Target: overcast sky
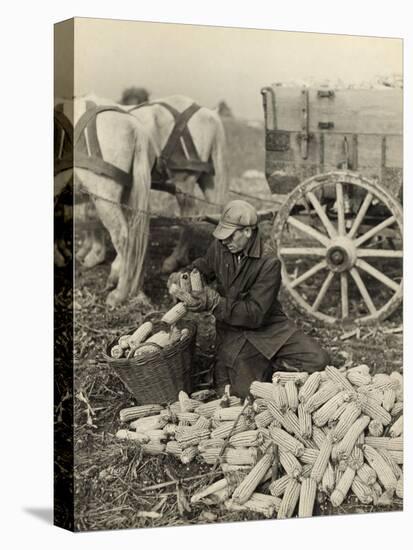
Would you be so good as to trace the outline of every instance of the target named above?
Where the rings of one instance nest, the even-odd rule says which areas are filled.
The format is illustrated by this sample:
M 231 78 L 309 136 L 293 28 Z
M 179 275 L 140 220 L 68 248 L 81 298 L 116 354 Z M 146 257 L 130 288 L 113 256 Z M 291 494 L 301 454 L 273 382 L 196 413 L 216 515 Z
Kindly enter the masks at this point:
M 76 18 L 75 37 L 75 95 L 91 92 L 119 101 L 123 88 L 134 85 L 147 88 L 153 99 L 177 93 L 189 96 L 206 106 L 213 107 L 221 100 L 225 100 L 236 115 L 246 118 L 262 119 L 260 88 L 276 81 L 341 80 L 347 83 L 358 83 L 371 80 L 378 75 L 402 74 L 402 45 L 401 39 L 379 38 L 261 30 L 123 21 Z

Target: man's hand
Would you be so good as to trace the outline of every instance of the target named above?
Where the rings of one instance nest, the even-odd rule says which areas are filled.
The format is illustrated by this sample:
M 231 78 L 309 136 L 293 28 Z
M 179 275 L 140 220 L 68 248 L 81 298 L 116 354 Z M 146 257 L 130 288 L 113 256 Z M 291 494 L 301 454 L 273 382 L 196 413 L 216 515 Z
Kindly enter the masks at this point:
M 187 310 L 194 312 L 199 312 L 204 311 L 211 312 L 218 304 L 221 297 L 218 292 L 211 288 L 206 285 L 202 290 L 197 292 L 193 291 L 192 295 L 197 302 L 196 304 L 192 305 L 187 305 Z
M 175 285 L 179 286 L 181 272 L 174 272 L 172 273 L 171 273 L 168 279 L 167 284 L 168 291 L 170 291 L 172 284 L 177 284 Z

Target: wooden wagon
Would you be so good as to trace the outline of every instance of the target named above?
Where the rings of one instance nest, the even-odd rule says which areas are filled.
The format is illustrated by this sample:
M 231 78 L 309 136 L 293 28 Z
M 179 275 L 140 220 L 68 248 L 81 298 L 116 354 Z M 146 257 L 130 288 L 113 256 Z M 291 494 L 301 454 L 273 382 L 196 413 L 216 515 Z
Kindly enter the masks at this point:
M 265 122 L 266 176 L 272 194 L 286 195 L 274 223 L 274 237 L 283 267 L 283 283 L 297 306 L 307 314 L 328 323 L 349 323 L 364 324 L 385 319 L 400 305 L 402 298 L 402 214 L 403 96 L 401 88 L 361 89 L 293 88 L 274 85 L 262 89 Z

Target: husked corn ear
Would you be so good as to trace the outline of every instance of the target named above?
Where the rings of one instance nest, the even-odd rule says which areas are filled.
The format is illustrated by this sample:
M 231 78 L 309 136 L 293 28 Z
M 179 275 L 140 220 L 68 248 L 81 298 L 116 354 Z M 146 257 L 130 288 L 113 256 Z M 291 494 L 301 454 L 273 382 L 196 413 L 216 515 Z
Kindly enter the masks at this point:
M 371 420 L 368 426 L 368 431 L 371 436 L 379 437 L 382 436 L 382 435 L 384 431 L 384 427 L 382 423 L 377 420 L 372 419 L 374 420 Z
M 150 404 L 146 405 L 135 406 L 126 408 L 120 410 L 119 415 L 121 422 L 128 422 L 140 418 L 154 415 L 158 413 L 162 410 L 162 406 L 158 404 Z
M 146 433 L 138 432 L 131 431 L 126 429 L 121 429 L 116 432 L 115 436 L 117 439 L 138 441 L 140 443 L 145 443 L 149 442 L 150 438 L 149 437 Z
M 344 390 L 351 394 L 354 390 L 351 384 L 347 378 L 336 368 L 332 366 L 328 366 L 324 369 L 329 379 L 340 387 L 341 390 Z
M 321 376 L 320 372 L 316 371 L 309 376 L 304 383 L 300 389 L 298 395 L 300 403 L 306 403 L 311 396 L 317 391 L 321 381 Z
M 263 442 L 263 436 L 261 432 L 257 430 L 248 430 L 232 436 L 231 436 L 229 440 L 229 444 L 233 447 L 248 447 L 261 445 Z
M 315 426 L 313 426 L 312 433 L 312 437 L 318 448 L 320 449 L 326 438 L 326 434 L 319 427 Z
M 222 490 L 228 487 L 228 482 L 225 477 L 213 483 L 207 487 L 197 492 L 191 497 L 190 502 L 194 504 L 202 500 L 212 494 Z
M 402 471 L 401 469 L 391 454 L 390 455 L 391 451 L 387 451 L 386 449 L 376 449 L 390 467 L 397 480 L 402 475 Z
M 374 484 L 377 480 L 377 475 L 374 469 L 369 466 L 369 465 L 365 463 L 358 469 L 357 474 L 361 481 L 367 485 L 374 485 Z
M 114 358 L 118 359 L 124 356 L 124 352 L 123 348 L 119 345 L 115 345 L 111 347 L 110 354 L 113 359 Z
M 166 435 L 170 437 L 174 437 L 176 433 L 177 427 L 177 425 L 172 423 L 167 423 L 163 429 L 163 430 Z
M 268 410 L 272 416 L 273 420 L 274 420 L 279 424 L 283 425 L 284 423 L 284 416 L 276 402 L 272 400 L 268 400 L 267 402 Z
M 187 311 L 185 304 L 181 302 L 179 302 L 169 310 L 165 313 L 161 319 L 161 321 L 171 325 L 175 323 L 185 316 L 185 315 Z
M 241 432 L 246 431 L 248 428 L 245 418 L 242 416 L 236 421 L 226 421 L 221 423 L 218 427 L 211 431 L 211 438 L 227 438 L 230 434 L 234 435 Z
M 201 405 L 201 404 L 202 403 L 197 400 L 190 398 L 186 392 L 182 391 L 181 390 L 178 394 L 178 400 L 179 404 L 180 412 L 193 412 L 197 407 Z
M 365 439 L 365 443 L 370 446 L 376 449 L 380 449 L 382 448 L 388 451 L 403 451 L 403 436 L 395 438 L 387 437 L 378 437 L 366 436 Z
M 285 388 L 284 386 L 277 382 L 276 384 L 274 381 L 273 386 L 273 390 L 272 399 L 279 410 L 283 412 L 287 409 L 287 397 L 286 393 Z
M 347 467 L 336 486 L 332 493 L 330 497 L 331 504 L 335 507 L 340 506 L 344 500 L 352 484 L 356 473 L 351 467 Z
M 366 459 L 370 466 L 376 471 L 378 479 L 385 489 L 395 488 L 397 483 L 396 478 L 392 470 L 381 455 L 377 452 L 374 448 L 367 444 L 363 445 L 363 451 Z
M 222 402 L 220 398 L 212 401 L 205 403 L 196 408 L 194 412 L 195 412 L 202 416 L 208 417 L 212 417 L 215 410 L 220 407 Z M 240 398 L 233 396 L 229 396 L 229 407 L 236 406 L 240 404 Z
M 302 455 L 304 451 L 304 447 L 302 443 L 282 429 L 273 426 L 269 428 L 270 435 L 274 442 L 281 448 L 291 451 L 294 455 L 298 457 Z
M 400 437 L 403 433 L 403 415 L 401 415 L 392 425 L 390 428 L 389 433 L 390 437 L 395 438 Z
M 281 505 L 281 500 L 276 497 L 256 492 L 252 494 L 252 495 L 248 501 L 241 505 L 236 503 L 232 499 L 228 500 L 224 503 L 227 509 L 231 511 L 251 511 L 262 514 L 267 518 L 274 517 L 275 513 Z
M 168 422 L 168 420 L 160 415 L 155 415 L 153 416 L 148 416 L 140 418 L 134 421 L 129 425 L 130 429 L 134 429 L 138 432 L 144 432 L 150 430 L 158 429 L 162 429 Z
M 312 395 L 305 404 L 306 410 L 311 413 L 322 406 L 326 402 L 337 394 L 341 389 L 339 385 L 334 382 L 330 381 L 324 385 L 319 388 L 317 392 Z
M 391 416 L 396 416 L 401 412 L 403 411 L 403 402 L 401 401 L 397 401 L 394 405 L 391 411 Z
M 167 446 L 163 443 L 159 442 L 154 442 L 150 441 L 149 443 L 143 444 L 142 445 L 142 449 L 144 453 L 152 455 L 158 455 L 165 451 L 166 447 Z
M 396 400 L 396 393 L 394 389 L 392 388 L 388 388 L 384 390 L 384 393 L 382 405 L 385 410 L 389 412 L 390 412 L 394 405 Z
M 262 398 L 266 400 L 273 400 L 273 391 L 274 385 L 271 383 L 261 382 L 257 381 L 253 381 L 250 387 L 250 393 L 255 397 Z
M 298 407 L 298 418 L 299 424 L 300 434 L 303 438 L 307 439 L 311 438 L 312 434 L 312 418 L 310 413 L 305 409 L 305 405 L 301 402 Z
M 131 347 L 131 352 L 133 352 L 133 357 L 140 357 L 154 353 L 155 353 L 159 351 L 158 347 L 154 345 L 143 343 L 140 347 L 135 350 Z
M 337 408 L 345 402 L 348 402 L 350 398 L 350 394 L 346 391 L 342 390 L 330 399 L 323 405 L 317 410 L 313 414 L 313 420 L 314 424 L 320 427 L 325 425 L 331 419 Z
M 135 331 L 132 335 L 129 336 L 129 346 L 132 348 L 136 348 L 140 344 L 145 341 L 153 329 L 153 325 L 151 321 L 146 321 L 139 327 Z
M 310 477 L 318 483 L 320 483 L 328 464 L 330 457 L 332 449 L 332 442 L 330 436 L 326 436 L 320 448 L 320 451 L 315 462 L 314 462 Z
M 256 414 L 258 414 L 268 409 L 267 404 L 267 403 L 264 399 L 260 398 L 255 398 L 253 403 L 252 406 L 253 409 Z
M 296 411 L 298 406 L 298 391 L 297 386 L 294 380 L 290 380 L 286 382 L 285 387 L 286 394 L 287 398 L 287 402 L 288 408 L 294 411 Z
M 199 416 L 199 417 L 193 425 L 193 428 L 196 429 L 210 429 L 211 425 L 211 419 L 201 416 Z
M 361 386 L 365 386 L 371 383 L 371 378 L 370 374 L 364 374 L 358 371 L 354 372 L 347 371 L 347 377 L 350 382 L 352 385 L 357 387 Z
M 154 343 L 163 348 L 164 347 L 169 343 L 169 334 L 165 331 L 158 331 L 158 332 L 148 338 L 145 342 L 145 344 Z
M 128 349 L 129 347 L 129 343 L 130 335 L 123 335 L 119 337 L 118 341 L 118 345 L 124 350 Z
M 393 387 L 393 381 L 388 374 L 383 373 L 379 373 L 375 375 L 374 375 L 372 379 L 372 382 L 373 386 L 379 389 L 385 390 L 385 389 Z
M 364 464 L 364 455 L 362 450 L 362 446 L 364 443 L 364 433 L 361 433 L 357 439 L 355 444 L 350 454 L 348 465 L 352 467 L 354 470 L 358 471 L 360 467 Z
M 179 285 L 182 290 L 188 293 L 191 293 L 192 289 L 190 277 L 187 273 L 181 273 L 179 279 Z
M 271 495 L 278 497 L 280 497 L 283 495 L 291 477 L 287 474 L 275 480 L 270 483 L 269 488 Z
M 198 446 L 199 450 L 203 452 L 204 451 L 206 451 L 210 449 L 218 449 L 218 453 L 219 452 L 225 443 L 225 440 L 221 438 L 220 439 L 216 438 L 213 438 L 209 439 L 201 440 Z
M 197 448 L 198 447 L 192 446 L 184 449 L 181 454 L 180 459 L 183 464 L 189 464 L 196 457 L 199 452 Z
M 297 505 L 299 499 L 301 486 L 300 482 L 293 478 L 291 478 L 288 483 L 286 488 L 278 512 L 277 519 L 291 518 L 293 514 Z
M 243 405 L 236 406 L 216 409 L 213 414 L 213 418 L 220 421 L 233 421 L 237 419 L 243 411 L 244 407 Z
M 192 290 L 196 292 L 198 291 L 202 291 L 203 290 L 203 286 L 201 277 L 200 273 L 198 269 L 194 268 L 191 272 L 190 275 L 190 279 Z
M 361 409 L 357 402 L 351 402 L 347 404 L 347 405 L 342 414 L 340 415 L 339 420 L 332 432 L 333 441 L 336 442 L 342 439 L 350 428 L 361 414 Z
M 189 329 L 185 327 L 184 327 L 181 332 L 180 341 L 182 341 L 189 337 Z
M 334 470 L 330 462 L 328 462 L 327 466 L 323 475 L 321 482 L 321 490 L 325 493 L 329 495 L 334 490 L 335 484 L 335 477 Z
M 309 376 L 308 372 L 293 372 L 278 371 L 274 372 L 271 380 L 276 383 L 286 384 L 287 381 L 292 380 L 298 385 L 302 385 L 306 381 Z
M 254 419 L 256 424 L 258 428 L 265 428 L 271 424 L 273 422 L 274 418 L 270 411 L 268 409 L 256 415 Z
M 302 471 L 302 466 L 298 460 L 291 451 L 288 451 L 280 447 L 279 452 L 279 460 L 286 473 L 291 477 L 297 478 L 301 475 Z
M 342 440 L 338 443 L 338 453 L 340 457 L 348 458 L 357 441 L 357 440 L 361 433 L 363 433 L 367 426 L 370 420 L 368 416 L 364 415 L 357 419 L 349 429 L 346 433 Z
M 300 491 L 299 504 L 298 517 L 312 517 L 313 513 L 314 506 L 317 488 L 317 485 L 314 479 L 308 478 L 302 479 Z
M 404 462 L 403 451 L 397 451 L 389 450 L 388 452 L 397 464 L 403 464 Z
M 330 427 L 334 427 L 343 413 L 345 411 L 348 404 L 349 403 L 345 402 L 343 404 L 339 406 L 333 414 L 328 422 L 328 426 Z
M 244 504 L 251 496 L 260 483 L 272 464 L 273 458 L 273 452 L 267 452 L 257 463 L 250 472 L 235 490 L 232 496 L 233 501 L 238 504 Z
M 169 440 L 171 441 L 168 441 L 165 448 L 165 452 L 172 455 L 178 457 L 179 459 L 182 453 L 182 450 L 179 445 L 177 441 L 173 440 Z
M 352 491 L 356 496 L 361 503 L 365 504 L 369 504 L 373 502 L 373 493 L 371 488 L 362 481 L 358 475 L 356 475 L 352 483 L 351 488 Z
M 318 456 L 319 452 L 320 451 L 316 449 L 307 448 L 304 452 L 300 458 L 300 461 L 303 463 L 310 464 L 314 464 Z
M 209 438 L 210 434 L 209 429 L 198 429 L 200 430 L 189 429 L 184 433 L 176 436 L 177 440 L 179 444 L 182 449 L 186 449 L 188 447 L 195 446 L 199 444 L 201 440 Z
M 301 480 L 311 476 L 311 472 L 313 464 L 303 464 L 302 469 L 301 475 L 299 477 L 299 481 L 303 481 Z
M 302 438 L 300 431 L 299 420 L 297 415 L 290 408 L 283 414 L 283 426 L 288 432 L 296 437 L 300 441 L 304 444 L 304 440 Z
M 396 494 L 399 498 L 403 499 L 403 476 L 401 476 L 397 482 L 396 489 Z
M 241 465 L 248 464 L 253 465 L 257 462 L 258 454 L 256 447 L 249 447 L 247 448 L 235 448 L 237 449 L 228 448 L 224 451 L 223 456 L 223 461 L 229 464 L 237 465 Z

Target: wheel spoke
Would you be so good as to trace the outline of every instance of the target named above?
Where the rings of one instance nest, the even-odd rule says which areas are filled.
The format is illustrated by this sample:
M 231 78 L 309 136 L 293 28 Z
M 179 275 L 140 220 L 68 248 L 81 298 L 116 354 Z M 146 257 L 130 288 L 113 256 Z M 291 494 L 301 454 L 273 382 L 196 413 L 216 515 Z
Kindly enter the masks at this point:
M 310 226 L 302 222 L 293 216 L 289 216 L 287 222 L 302 232 L 312 237 L 323 245 L 328 246 L 329 242 L 329 238 L 324 235 L 317 230 Z
M 314 194 L 314 193 L 309 191 L 306 195 L 307 195 L 311 202 L 319 217 L 328 233 L 331 239 L 337 236 L 337 232 L 325 212 L 320 203 L 318 199 Z
M 360 293 L 370 312 L 373 315 L 377 314 L 377 311 L 373 303 L 369 293 L 362 279 L 361 278 L 357 268 L 353 267 L 350 272 L 358 288 Z
M 322 248 L 300 247 L 294 248 L 290 248 L 286 247 L 280 249 L 280 255 L 297 256 L 326 256 L 326 249 Z
M 311 307 L 311 309 L 313 312 L 317 311 L 321 303 L 324 298 L 327 291 L 331 283 L 334 276 L 334 272 L 330 271 L 325 280 L 318 294 L 316 299 Z
M 353 238 L 355 235 L 370 205 L 373 198 L 372 193 L 368 192 L 365 197 L 349 232 L 348 235 L 349 238 Z
M 363 243 L 365 242 L 387 227 L 393 224 L 396 220 L 395 216 L 391 216 L 379 224 L 375 226 L 364 234 L 357 238 L 354 242 L 355 246 L 358 247 Z
M 322 260 L 316 264 L 311 268 L 295 279 L 291 282 L 291 287 L 294 288 L 299 285 L 303 282 L 322 269 L 323 269 L 328 266 L 327 265 L 326 261 Z
M 347 272 L 341 272 L 340 274 L 341 294 L 342 316 L 343 319 L 347 317 L 348 317 L 349 313 L 348 290 L 348 276 Z
M 345 217 L 344 202 L 343 187 L 342 183 L 336 183 L 336 203 L 337 207 L 338 225 L 338 231 L 339 235 L 346 235 L 345 224 Z
M 368 273 L 375 278 L 396 292 L 399 290 L 399 285 L 394 281 L 371 265 L 362 259 L 358 259 L 356 262 L 356 266 Z
M 365 257 L 392 258 L 403 258 L 403 250 L 395 250 L 373 249 L 357 249 L 357 256 L 361 258 Z

